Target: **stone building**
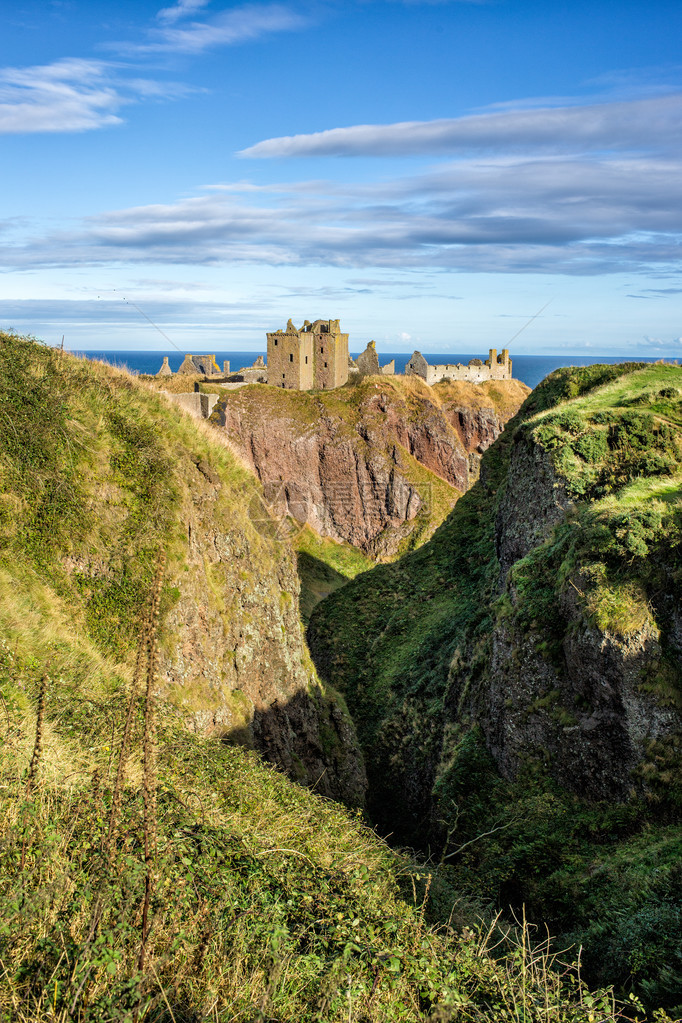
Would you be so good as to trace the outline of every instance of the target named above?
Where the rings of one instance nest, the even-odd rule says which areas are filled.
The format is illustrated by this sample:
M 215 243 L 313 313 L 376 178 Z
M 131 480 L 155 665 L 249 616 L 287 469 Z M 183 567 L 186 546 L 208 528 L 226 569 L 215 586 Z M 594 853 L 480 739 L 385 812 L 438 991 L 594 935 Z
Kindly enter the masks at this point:
M 285 330 L 267 333 L 267 360 L 268 382 L 272 385 L 284 388 L 301 390 L 320 389 L 329 389 L 341 386 L 348 380 L 348 334 L 341 333 L 339 320 L 317 320 L 311 324 L 307 319 L 298 331 L 290 319 Z
M 419 351 L 415 351 L 406 366 L 405 373 L 419 376 L 431 385 L 443 380 L 458 380 L 476 383 L 480 383 L 489 380 L 506 380 L 512 378 L 512 361 L 509 356 L 509 350 L 504 348 L 499 356 L 496 349 L 490 349 L 488 360 L 472 359 L 467 365 L 459 364 L 448 364 L 430 365 Z

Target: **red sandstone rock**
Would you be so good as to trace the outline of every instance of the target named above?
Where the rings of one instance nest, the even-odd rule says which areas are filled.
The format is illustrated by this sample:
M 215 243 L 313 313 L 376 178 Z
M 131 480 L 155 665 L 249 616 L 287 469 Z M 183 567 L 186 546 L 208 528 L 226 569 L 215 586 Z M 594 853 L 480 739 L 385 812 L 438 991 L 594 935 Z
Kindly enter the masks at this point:
M 276 513 L 308 524 L 323 536 L 349 543 L 374 556 L 391 556 L 411 529 L 419 512 L 433 517 L 432 529 L 439 525 L 429 506 L 429 477 L 421 467 L 452 487 L 450 508 L 477 477 L 480 456 L 494 440 L 528 393 L 524 385 L 514 381 L 496 385 L 498 392 L 468 384 L 436 388 L 393 381 L 368 382 L 360 386 L 345 388 L 330 394 L 307 394 L 252 387 L 223 396 L 213 412 L 212 421 L 224 427 L 232 443 L 265 486 L 266 497 Z M 500 401 L 499 388 L 507 388 L 506 401 Z

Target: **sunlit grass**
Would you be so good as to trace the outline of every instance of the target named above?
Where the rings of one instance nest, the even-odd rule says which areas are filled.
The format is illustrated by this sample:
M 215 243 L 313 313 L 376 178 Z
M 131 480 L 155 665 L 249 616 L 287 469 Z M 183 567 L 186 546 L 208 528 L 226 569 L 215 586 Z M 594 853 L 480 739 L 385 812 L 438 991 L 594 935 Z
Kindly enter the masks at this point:
M 661 502 L 668 506 L 682 501 L 682 475 L 674 478 L 641 478 L 634 481 L 619 491 L 617 495 L 610 494 L 594 504 L 595 510 L 604 510 L 637 506 L 643 503 Z

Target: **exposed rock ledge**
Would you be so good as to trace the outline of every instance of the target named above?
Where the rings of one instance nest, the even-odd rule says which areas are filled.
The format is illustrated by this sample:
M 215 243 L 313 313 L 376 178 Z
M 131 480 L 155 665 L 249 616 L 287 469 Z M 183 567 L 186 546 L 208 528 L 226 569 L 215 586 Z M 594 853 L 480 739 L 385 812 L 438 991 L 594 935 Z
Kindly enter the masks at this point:
M 418 515 L 423 530 L 425 516 L 431 521 L 426 535 L 433 531 L 461 494 L 477 479 L 480 459 L 529 392 L 518 380 L 487 385 L 444 384 L 431 388 L 421 382 L 372 378 L 358 386 L 321 394 L 313 394 L 253 387 L 223 396 L 213 412 L 212 421 L 226 430 L 232 443 L 264 485 L 267 498 L 277 514 L 290 516 L 316 530 L 320 535 L 347 542 L 376 557 L 391 557 L 414 528 Z M 440 489 L 439 512 L 434 508 L 434 485 Z

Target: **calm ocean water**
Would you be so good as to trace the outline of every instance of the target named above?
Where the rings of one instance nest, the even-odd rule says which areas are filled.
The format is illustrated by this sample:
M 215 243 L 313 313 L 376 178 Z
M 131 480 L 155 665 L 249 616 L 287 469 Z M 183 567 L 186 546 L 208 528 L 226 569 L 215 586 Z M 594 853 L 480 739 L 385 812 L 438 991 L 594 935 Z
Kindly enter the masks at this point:
M 587 356 L 513 356 L 513 375 L 533 389 L 550 371 L 563 366 L 583 366 L 595 363 L 606 363 L 613 364 L 625 361 L 655 362 L 653 358 L 625 356 L 616 357 L 595 355 Z M 79 353 L 89 358 L 104 360 L 114 365 L 127 367 L 131 372 L 153 374 L 160 369 L 164 356 L 168 356 L 171 369 L 176 372 L 185 355 L 174 351 L 84 351 Z M 223 360 L 229 360 L 231 371 L 251 365 L 259 353 L 266 357 L 266 350 L 244 352 L 236 351 L 215 353 L 216 360 L 222 368 Z M 423 353 L 429 364 L 467 362 L 472 358 L 481 357 L 480 353 L 439 353 L 435 355 Z M 379 352 L 382 365 L 395 358 L 396 373 L 402 373 L 412 353 L 389 353 Z M 354 357 L 360 353 L 353 352 Z

